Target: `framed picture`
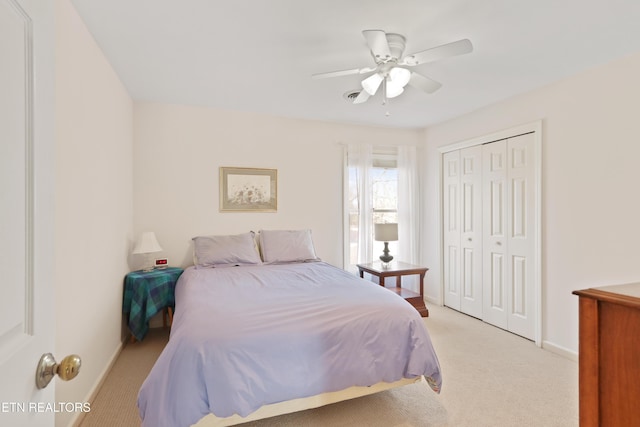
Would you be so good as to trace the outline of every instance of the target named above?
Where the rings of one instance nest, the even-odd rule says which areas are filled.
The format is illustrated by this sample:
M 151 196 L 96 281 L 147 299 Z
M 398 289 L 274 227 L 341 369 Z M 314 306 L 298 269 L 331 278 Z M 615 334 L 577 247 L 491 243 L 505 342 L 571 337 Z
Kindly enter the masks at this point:
M 230 167 L 220 167 L 220 212 L 227 212 L 249 211 L 260 212 L 277 212 L 277 169 L 244 168 Z

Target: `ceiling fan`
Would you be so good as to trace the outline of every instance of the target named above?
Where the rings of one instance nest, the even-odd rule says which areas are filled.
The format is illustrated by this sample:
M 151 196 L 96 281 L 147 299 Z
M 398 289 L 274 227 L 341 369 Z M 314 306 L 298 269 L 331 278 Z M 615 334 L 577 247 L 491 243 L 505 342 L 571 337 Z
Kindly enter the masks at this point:
M 312 79 L 319 79 L 375 72 L 361 82 L 362 89 L 352 102 L 356 104 L 363 103 L 377 92 L 380 86 L 383 85 L 383 94 L 385 98 L 393 98 L 403 93 L 405 86 L 408 84 L 427 93 L 433 93 L 441 87 L 440 83 L 422 75 L 411 71 L 407 68 L 439 60 L 447 57 L 470 53 L 474 49 L 469 39 L 464 39 L 446 44 L 408 55 L 403 57 L 406 41 L 404 36 L 394 33 L 387 33 L 382 30 L 366 30 L 362 32 L 375 62 L 375 66 L 322 73 L 312 75 Z

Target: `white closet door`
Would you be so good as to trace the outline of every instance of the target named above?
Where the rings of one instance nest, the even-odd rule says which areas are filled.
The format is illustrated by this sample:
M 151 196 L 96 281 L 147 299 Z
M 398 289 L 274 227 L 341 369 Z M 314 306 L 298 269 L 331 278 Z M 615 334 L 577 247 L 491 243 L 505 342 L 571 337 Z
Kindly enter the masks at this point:
M 482 146 L 475 146 L 461 150 L 460 157 L 460 249 L 460 287 L 461 291 L 460 306 L 460 311 L 475 317 L 481 318 L 483 310 L 482 265 Z
M 483 186 L 484 215 L 483 276 L 484 280 L 483 297 L 484 301 L 483 320 L 494 325 L 530 339 L 535 339 L 535 227 L 534 134 L 526 134 L 482 146 L 484 171 Z
M 526 134 L 511 138 L 507 142 L 507 175 L 508 179 L 507 188 L 508 193 L 507 232 L 508 263 L 507 270 L 509 281 L 507 296 L 509 302 L 508 319 L 508 330 L 519 335 L 534 340 L 535 328 L 535 282 L 535 212 L 534 157 L 534 134 Z
M 508 297 L 506 227 L 507 229 L 507 184 L 506 180 L 507 160 L 507 141 L 503 140 L 482 146 L 483 164 L 483 228 L 484 232 L 483 241 L 483 320 L 496 326 L 507 329 Z
M 460 240 L 461 236 L 460 225 L 460 151 L 453 151 L 443 154 L 443 247 L 443 257 L 444 267 L 443 271 L 444 285 L 444 305 L 459 311 L 461 302 L 460 283 Z

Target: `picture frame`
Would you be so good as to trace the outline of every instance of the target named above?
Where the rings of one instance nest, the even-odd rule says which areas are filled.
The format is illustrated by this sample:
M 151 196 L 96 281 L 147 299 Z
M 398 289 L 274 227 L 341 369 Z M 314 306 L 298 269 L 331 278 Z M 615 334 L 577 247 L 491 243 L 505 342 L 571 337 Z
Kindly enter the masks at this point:
M 220 188 L 219 192 L 220 196 L 219 208 L 221 212 L 277 212 L 277 169 L 230 167 L 220 167 L 219 173 L 220 177 Z

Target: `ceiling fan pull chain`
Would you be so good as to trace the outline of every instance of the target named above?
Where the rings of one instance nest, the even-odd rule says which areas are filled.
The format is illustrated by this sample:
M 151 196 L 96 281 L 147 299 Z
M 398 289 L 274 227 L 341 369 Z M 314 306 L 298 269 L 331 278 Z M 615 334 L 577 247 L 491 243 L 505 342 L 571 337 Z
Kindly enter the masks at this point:
M 382 105 L 387 108 L 386 109 L 385 113 L 385 117 L 390 117 L 390 114 L 388 106 L 388 101 L 389 101 L 386 94 L 387 90 L 387 86 L 386 88 L 387 83 L 387 79 L 386 76 L 383 82 L 383 100 Z
M 387 79 L 386 75 L 383 81 L 383 86 L 382 90 L 383 94 L 383 100 L 382 105 L 385 106 L 386 106 L 388 98 L 387 100 Z

